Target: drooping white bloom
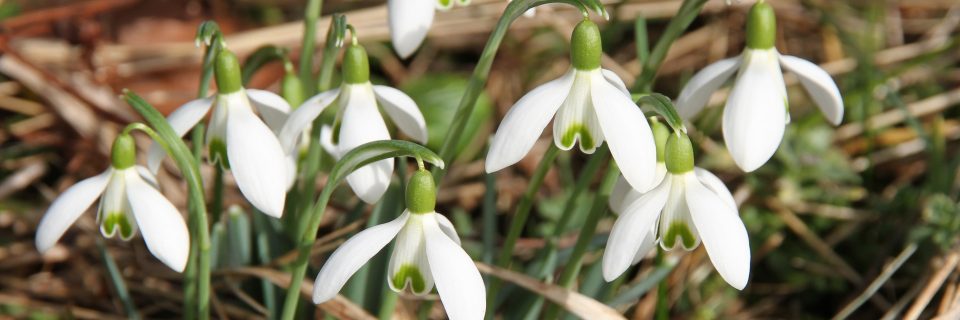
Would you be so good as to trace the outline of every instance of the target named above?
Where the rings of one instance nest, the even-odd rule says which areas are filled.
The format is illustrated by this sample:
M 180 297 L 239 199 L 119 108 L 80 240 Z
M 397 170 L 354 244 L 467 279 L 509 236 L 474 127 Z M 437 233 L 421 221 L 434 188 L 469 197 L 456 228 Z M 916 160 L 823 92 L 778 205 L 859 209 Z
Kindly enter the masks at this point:
M 430 293 L 435 285 L 449 318 L 454 320 L 471 319 L 483 319 L 485 312 L 485 286 L 479 272 L 470 256 L 460 246 L 460 240 L 451 222 L 442 215 L 432 211 L 436 188 L 421 188 L 429 199 L 411 197 L 409 193 L 418 191 L 414 181 L 420 180 L 433 186 L 432 176 L 427 172 L 421 170 L 411 178 L 411 182 L 408 186 L 407 209 L 397 219 L 365 230 L 350 238 L 331 255 L 316 278 L 313 295 L 313 303 L 318 304 L 334 298 L 351 276 L 392 240 L 396 241 L 388 266 L 387 280 L 390 288 L 396 292 L 409 291 L 419 296 Z
M 345 80 L 339 88 L 324 92 L 312 97 L 290 114 L 289 118 L 279 133 L 279 138 L 285 151 L 289 154 L 297 154 L 298 141 L 316 118 L 328 107 L 336 105 L 338 117 L 332 136 L 324 145 L 328 152 L 338 158 L 360 145 L 370 142 L 391 139 L 389 132 L 379 107 L 383 109 L 400 131 L 421 143 L 426 143 L 428 137 L 425 120 L 414 100 L 396 88 L 370 84 L 366 54 L 360 46 L 352 45 L 347 50 L 344 60 L 344 68 Z M 377 202 L 389 186 L 394 166 L 393 159 L 385 159 L 362 167 L 350 174 L 347 178 L 348 183 L 357 195 L 364 201 L 371 204 Z
M 464 6 L 469 4 L 470 0 L 387 0 L 388 18 L 392 43 L 397 54 L 402 58 L 408 58 L 418 49 L 424 40 L 432 24 L 436 10 L 449 10 L 456 3 Z
M 206 139 L 210 160 L 230 168 L 241 192 L 248 201 L 259 210 L 273 217 L 279 217 L 283 214 L 286 191 L 292 186 L 295 170 L 291 164 L 293 159 L 284 152 L 276 135 L 285 121 L 291 108 L 283 98 L 269 91 L 243 88 L 239 83 L 239 67 L 234 55 L 225 49 L 217 59 L 217 81 L 220 91 L 213 96 L 188 102 L 169 115 L 167 120 L 178 135 L 183 136 L 213 110 L 206 132 Z M 148 152 L 148 168 L 156 174 L 166 153 L 156 142 Z M 237 64 L 233 70 L 220 64 Z M 259 113 L 260 117 L 255 114 L 254 109 Z
M 132 239 L 139 229 L 150 252 L 159 260 L 175 271 L 182 272 L 186 264 L 189 253 L 189 234 L 183 219 L 176 207 L 157 190 L 154 176 L 145 168 L 133 165 L 134 160 L 130 160 L 118 165 L 115 157 L 114 163 L 102 174 L 83 180 L 63 192 L 51 205 L 40 222 L 37 230 L 35 242 L 39 251 L 44 252 L 53 247 L 71 225 L 99 198 L 98 217 L 101 233 L 108 238 L 118 235 L 124 240 Z M 119 138 L 115 145 L 115 153 L 118 144 L 127 143 L 128 150 L 133 150 L 132 137 Z M 119 141 L 126 138 L 130 141 Z
M 556 115 L 553 126 L 554 143 L 562 150 L 570 150 L 578 141 L 580 150 L 585 153 L 592 153 L 604 142 L 609 143 L 610 152 L 629 183 L 640 190 L 647 190 L 653 186 L 656 157 L 653 137 L 644 115 L 632 100 L 623 82 L 613 73 L 600 67 L 600 37 L 596 24 L 584 19 L 575 29 L 572 42 L 572 52 L 573 68 L 560 78 L 544 84 L 525 95 L 505 115 L 490 145 L 485 164 L 487 172 L 494 172 L 518 162 L 529 152 L 544 129 Z
M 603 257 L 602 268 L 604 277 L 608 282 L 618 277 L 632 265 L 638 262 L 658 243 L 665 251 L 680 247 L 688 251 L 695 249 L 702 241 L 713 264 L 723 279 L 736 289 L 743 289 L 748 281 L 750 266 L 750 250 L 747 232 L 740 218 L 735 200 L 721 180 L 707 170 L 693 167 L 692 152 L 688 139 L 682 147 L 689 149 L 690 160 L 671 163 L 669 146 L 667 152 L 667 165 L 657 187 L 647 192 L 632 191 L 626 183 L 619 183 L 611 195 L 611 207 L 620 214 L 611 231 Z
M 839 89 L 828 73 L 815 64 L 799 58 L 780 54 L 774 46 L 776 28 L 774 14 L 768 4 L 758 3 L 751 10 L 748 20 L 748 38 L 747 47 L 740 56 L 715 62 L 694 75 L 682 90 L 677 100 L 678 114 L 689 120 L 705 107 L 712 93 L 736 73 L 736 79 L 723 111 L 723 134 L 727 147 L 738 166 L 746 172 L 754 171 L 768 161 L 776 151 L 782 139 L 789 117 L 785 84 L 781 70 L 781 65 L 798 76 L 801 84 L 831 124 L 838 125 L 842 120 L 844 111 L 843 102 Z

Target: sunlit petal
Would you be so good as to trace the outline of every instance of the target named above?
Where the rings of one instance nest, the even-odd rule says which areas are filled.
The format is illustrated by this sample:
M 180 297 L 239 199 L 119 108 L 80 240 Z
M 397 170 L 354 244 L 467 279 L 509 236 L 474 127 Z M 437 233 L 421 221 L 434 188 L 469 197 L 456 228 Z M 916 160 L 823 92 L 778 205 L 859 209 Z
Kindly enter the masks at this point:
M 39 251 L 44 252 L 51 248 L 62 236 L 65 232 L 93 203 L 103 193 L 114 170 L 109 169 L 99 175 L 83 180 L 67 189 L 57 198 L 53 202 L 45 213 L 38 226 L 35 241 Z
M 340 92 L 339 87 L 319 94 L 307 100 L 299 107 L 290 114 L 279 133 L 278 137 L 284 149 L 288 153 L 292 153 L 296 148 L 299 139 L 303 131 L 310 127 L 313 121 L 329 106 L 336 100 Z
M 214 103 L 215 95 L 207 98 L 193 100 L 183 105 L 168 116 L 167 120 L 170 125 L 178 136 L 182 137 L 192 128 L 203 119 Z M 149 149 L 147 159 L 147 167 L 154 173 L 158 172 L 161 163 L 166 154 L 165 150 L 157 143 L 153 142 Z
M 738 166 L 746 172 L 754 171 L 768 161 L 777 150 L 783 136 L 787 117 L 786 97 L 783 92 L 785 87 L 778 60 L 778 55 L 775 50 L 759 50 L 747 49 L 743 54 L 744 62 L 735 84 L 726 104 L 723 116 L 723 134 L 727 147 Z
M 592 101 L 603 133 L 613 157 L 626 180 L 636 189 L 641 192 L 649 190 L 655 186 L 656 168 L 656 151 L 652 132 L 644 115 L 629 97 L 625 95 L 596 74 L 592 82 Z
M 158 191 L 142 180 L 136 170 L 127 170 L 125 176 L 128 200 L 141 233 L 150 252 L 159 260 L 175 271 L 180 272 L 184 270 L 189 255 L 190 245 L 190 239 L 187 227 L 182 216 L 173 204 Z
M 781 55 L 779 60 L 786 69 L 795 73 L 798 77 L 802 85 L 819 108 L 831 124 L 835 125 L 839 125 L 843 118 L 844 110 L 843 102 L 840 91 L 836 84 L 827 72 L 815 64 L 800 58 L 791 56 Z
M 427 127 L 423 115 L 413 99 L 401 91 L 387 86 L 375 85 L 373 88 L 377 99 L 383 107 L 384 110 L 402 132 L 422 144 L 426 143 L 427 139 Z
M 443 306 L 451 320 L 476 319 L 483 319 L 486 309 L 485 298 L 486 294 L 484 282 L 472 259 L 460 246 L 441 231 L 435 219 L 423 219 L 424 233 L 426 237 L 426 251 L 433 277 Z
M 392 43 L 397 54 L 402 58 L 407 58 L 412 55 L 425 39 L 428 32 L 433 21 L 435 13 L 436 0 L 387 0 L 388 14 L 388 18 Z
M 687 201 L 693 221 L 702 240 L 710 259 L 722 278 L 732 286 L 741 290 L 745 287 L 749 277 L 751 256 L 747 232 L 743 223 L 738 214 L 736 207 L 731 207 L 724 198 L 708 187 L 704 186 L 695 174 L 689 172 L 686 176 Z
M 741 64 L 741 57 L 737 57 L 721 60 L 709 65 L 698 72 L 686 83 L 678 97 L 675 104 L 678 114 L 683 118 L 689 120 L 702 110 L 705 106 L 712 94 L 730 78 Z
M 245 89 L 251 103 L 256 109 L 267 125 L 274 133 L 279 133 L 292 109 L 288 102 L 280 96 L 270 91 L 255 89 Z
M 228 116 L 227 133 L 227 154 L 231 170 L 244 197 L 259 210 L 273 217 L 280 217 L 283 213 L 285 198 L 289 180 L 288 159 L 275 135 L 253 112 L 249 106 L 232 106 Z
M 624 211 L 616 221 L 611 232 L 603 255 L 602 266 L 603 276 L 607 281 L 611 281 L 621 275 L 632 263 L 639 250 L 645 245 L 644 240 L 653 229 L 668 197 L 671 186 L 671 181 L 665 181 L 658 186 L 627 206 Z

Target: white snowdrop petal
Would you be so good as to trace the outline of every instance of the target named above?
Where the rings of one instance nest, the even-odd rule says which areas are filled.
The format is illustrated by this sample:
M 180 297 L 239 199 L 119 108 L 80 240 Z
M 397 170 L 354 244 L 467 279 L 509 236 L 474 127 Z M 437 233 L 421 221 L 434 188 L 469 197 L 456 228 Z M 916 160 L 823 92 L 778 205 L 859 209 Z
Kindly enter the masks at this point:
M 384 110 L 402 132 L 422 144 L 426 143 L 428 138 L 425 120 L 420 110 L 412 98 L 401 91 L 391 87 L 379 85 L 374 85 L 373 88 L 377 99 L 384 108 Z
M 671 187 L 671 181 L 667 180 L 628 205 L 617 219 L 610 234 L 602 261 L 602 269 L 604 278 L 608 281 L 614 280 L 629 268 L 638 252 L 645 244 L 645 238 L 653 229 L 668 198 Z
M 273 217 L 279 218 L 283 213 L 287 188 L 289 184 L 289 165 L 287 156 L 273 132 L 253 113 L 249 106 L 232 106 L 228 115 L 226 135 L 227 155 L 231 170 L 243 195 L 254 206 L 261 211 Z
M 430 293 L 435 285 L 426 253 L 423 219 L 433 219 L 433 214 L 410 214 L 408 221 L 397 235 L 395 245 L 389 261 L 387 279 L 389 287 L 395 292 L 402 292 L 408 290 L 416 295 L 424 295 Z
M 652 132 L 646 119 L 638 107 L 626 96 L 596 74 L 592 82 L 592 98 L 594 109 L 599 120 L 603 135 L 609 145 L 610 151 L 623 175 L 633 188 L 642 192 L 650 190 L 655 186 L 656 166 L 656 151 Z
M 182 272 L 186 265 L 190 248 L 190 239 L 187 227 L 182 216 L 175 206 L 157 190 L 148 184 L 133 170 L 128 170 L 125 174 L 128 201 L 145 242 L 150 252 L 159 260 L 175 271 Z
M 288 153 L 293 153 L 297 145 L 303 131 L 310 127 L 313 121 L 329 106 L 336 100 L 341 90 L 337 88 L 319 94 L 307 100 L 299 107 L 290 114 L 283 126 L 279 132 L 278 137 L 284 149 Z
M 507 112 L 491 142 L 485 161 L 485 170 L 489 173 L 498 171 L 521 160 L 531 149 L 570 92 L 574 77 L 574 71 L 570 70 L 562 77 L 551 81 L 536 88 L 525 95 Z
M 486 309 L 486 295 L 485 286 L 480 274 L 473 261 L 462 248 L 441 231 L 435 219 L 424 219 L 424 233 L 426 237 L 426 251 L 433 277 L 443 306 L 451 320 L 483 319 Z
M 448 218 L 441 214 L 435 213 L 438 224 L 441 230 L 446 235 L 458 245 L 460 245 L 461 241 L 459 236 L 452 222 Z
M 748 49 L 744 53 L 743 66 L 726 104 L 723 116 L 723 134 L 727 147 L 738 166 L 746 172 L 754 171 L 768 161 L 776 151 L 783 137 L 787 115 L 786 97 L 784 94 L 785 86 L 777 58 L 778 54 L 775 50 L 758 50 Z
M 245 89 L 251 103 L 256 109 L 267 125 L 274 133 L 279 133 L 292 109 L 288 102 L 280 96 L 270 91 L 255 89 Z
M 114 170 L 109 169 L 99 175 L 81 181 L 64 191 L 49 207 L 38 225 L 35 240 L 38 251 L 45 252 L 55 245 L 65 232 L 103 193 Z
M 779 60 L 786 69 L 795 73 L 800 80 L 801 84 L 831 124 L 835 125 L 839 125 L 843 118 L 844 110 L 844 106 L 840 91 L 837 85 L 829 74 L 824 70 L 815 64 L 800 58 L 791 56 L 781 55 Z
M 605 80 L 619 90 L 623 92 L 626 96 L 630 96 L 629 90 L 623 80 L 614 72 L 610 70 L 605 69 L 601 69 L 602 74 Z
M 182 137 L 192 128 L 203 119 L 214 103 L 215 95 L 207 98 L 193 100 L 183 105 L 168 116 L 167 120 L 170 125 L 178 136 Z M 157 173 L 162 161 L 166 154 L 165 150 L 158 143 L 154 142 L 149 148 L 147 158 L 147 166 L 152 173 Z
M 733 208 L 737 208 L 738 207 L 733 196 L 722 180 L 709 171 L 695 166 L 694 172 L 697 177 L 704 185 L 706 187 L 711 190 L 721 198 L 724 202 L 726 204 Z
M 683 118 L 688 120 L 692 118 L 704 108 L 712 94 L 730 78 L 741 64 L 741 57 L 739 56 L 718 61 L 709 65 L 698 72 L 686 83 L 678 97 L 675 104 L 678 114 Z
M 343 90 L 349 90 L 348 95 L 349 99 L 344 110 L 339 135 L 338 153 L 342 155 L 359 146 L 374 141 L 389 140 L 390 136 L 385 123 L 377 107 L 373 91 L 369 83 L 359 85 L 349 85 Z M 347 182 L 355 193 L 364 201 L 368 203 L 375 203 L 382 197 L 389 185 L 394 165 L 393 159 L 386 159 L 363 166 L 347 176 Z
M 317 276 L 315 282 L 312 300 L 314 304 L 319 304 L 334 298 L 352 275 L 381 250 L 394 238 L 406 223 L 410 215 L 405 210 L 399 217 L 387 223 L 371 227 L 356 234 L 345 242 L 329 257 Z
M 387 0 L 388 19 L 392 43 L 397 54 L 404 59 L 410 57 L 419 47 L 426 37 L 434 18 L 435 12 L 436 0 Z
M 751 255 L 747 231 L 735 207 L 730 207 L 723 198 L 711 189 L 702 184 L 700 179 L 693 173 L 687 173 L 686 178 L 687 203 L 694 224 L 701 238 L 710 259 L 722 278 L 732 286 L 740 290 L 744 288 L 749 278 Z

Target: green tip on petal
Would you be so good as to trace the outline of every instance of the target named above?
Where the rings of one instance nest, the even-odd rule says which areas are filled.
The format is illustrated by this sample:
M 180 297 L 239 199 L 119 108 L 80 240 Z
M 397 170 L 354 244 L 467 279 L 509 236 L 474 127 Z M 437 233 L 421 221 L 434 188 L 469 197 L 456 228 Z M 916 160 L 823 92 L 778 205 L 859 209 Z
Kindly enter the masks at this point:
M 694 167 L 694 157 L 692 144 L 687 135 L 680 132 L 673 134 L 671 134 L 667 140 L 664 153 L 666 167 L 670 173 L 677 174 L 682 174 L 692 171 Z
M 407 208 L 411 213 L 418 214 L 422 214 L 434 212 L 436 201 L 436 194 L 437 190 L 434 181 L 433 177 L 427 170 L 421 169 L 412 175 L 408 183 L 406 191 L 406 200 Z
M 391 280 L 394 288 L 401 290 L 405 289 L 408 279 L 410 283 L 412 291 L 416 293 L 422 293 L 426 288 L 425 280 L 419 268 L 415 265 L 405 264 L 400 267 L 398 272 L 394 274 Z
M 368 82 L 370 73 L 369 68 L 369 63 L 367 54 L 364 48 L 358 44 L 354 43 L 347 48 L 344 54 L 343 64 L 342 68 L 343 68 L 344 81 L 349 84 L 360 84 Z
M 226 144 L 222 140 L 218 139 L 212 139 L 208 145 L 208 150 L 210 162 L 215 164 L 219 163 L 224 169 L 229 169 L 229 164 L 227 156 Z
M 589 70 L 594 70 L 600 67 L 602 52 L 601 38 L 598 26 L 591 21 L 585 19 L 576 26 L 573 32 L 571 40 L 571 58 L 573 66 L 577 69 L 586 71 Z
M 749 11 L 747 19 L 747 47 L 753 49 L 769 49 L 774 47 L 776 38 L 776 16 L 772 7 L 768 4 L 764 2 L 758 2 Z
M 573 124 L 567 128 L 561 139 L 562 148 L 568 149 L 572 148 L 579 136 L 580 145 L 582 150 L 592 150 L 596 148 L 594 140 L 586 126 L 579 124 Z
M 304 101 L 304 91 L 302 83 L 298 76 L 292 72 L 286 72 L 281 81 L 281 96 L 289 103 L 292 108 L 298 108 Z
M 657 162 L 665 162 L 665 152 L 666 144 L 670 135 L 670 130 L 667 125 L 661 122 L 655 117 L 651 117 L 649 122 L 652 130 L 655 141 L 656 149 L 656 156 Z
M 674 222 L 669 226 L 667 231 L 663 237 L 662 244 L 664 248 L 669 249 L 675 248 L 677 238 L 679 238 L 683 247 L 688 250 L 693 249 L 696 244 L 696 238 L 694 237 L 689 225 L 681 222 Z
M 130 134 L 120 134 L 114 141 L 111 154 L 112 166 L 117 169 L 126 169 L 135 165 L 136 161 L 136 146 L 134 140 Z
M 237 56 L 230 51 L 224 48 L 218 54 L 215 60 L 215 77 L 219 93 L 226 94 L 237 92 L 242 89 L 241 70 Z
M 128 220 L 128 216 L 120 211 L 106 214 L 102 222 L 101 232 L 105 237 L 110 238 L 116 235 L 118 230 L 122 240 L 130 240 L 134 235 L 134 231 L 132 223 Z

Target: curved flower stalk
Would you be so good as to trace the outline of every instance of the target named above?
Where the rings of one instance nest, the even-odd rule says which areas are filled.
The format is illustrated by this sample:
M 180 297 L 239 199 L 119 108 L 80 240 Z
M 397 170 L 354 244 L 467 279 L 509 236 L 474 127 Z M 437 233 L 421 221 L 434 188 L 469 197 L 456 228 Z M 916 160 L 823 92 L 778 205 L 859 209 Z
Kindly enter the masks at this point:
M 154 176 L 145 168 L 135 165 L 136 148 L 132 137 L 124 132 L 115 140 L 113 145 L 111 166 L 101 174 L 84 180 L 66 190 L 52 203 L 39 224 L 36 236 L 36 246 L 40 252 L 45 252 L 55 245 L 69 227 L 99 198 L 98 219 L 102 235 L 109 238 L 119 235 L 122 240 L 131 240 L 139 229 L 149 250 L 154 256 L 173 270 L 183 272 L 189 255 L 190 239 L 186 225 L 179 211 L 158 191 Z
M 286 192 L 293 183 L 295 171 L 292 163 L 294 159 L 285 154 L 276 135 L 286 120 L 291 107 L 283 98 L 269 91 L 243 88 L 241 84 L 240 67 L 235 55 L 223 48 L 217 55 L 215 63 L 215 75 L 219 91 L 216 95 L 188 102 L 167 117 L 168 123 L 181 138 L 213 109 L 212 115 L 206 134 L 206 142 L 210 161 L 231 169 L 241 192 L 257 209 L 273 217 L 280 217 L 283 212 Z M 156 142 L 148 152 L 148 168 L 156 174 L 166 153 Z M 254 112 L 254 108 L 259 112 L 260 118 Z
M 483 319 L 485 312 L 485 287 L 479 272 L 471 258 L 460 246 L 460 240 L 451 222 L 442 215 L 435 212 L 436 188 L 431 174 L 422 168 L 409 179 L 406 197 L 407 209 L 396 220 L 367 229 L 350 238 L 332 254 L 317 276 L 313 294 L 313 303 L 318 304 L 334 298 L 350 277 L 392 240 L 397 240 L 389 262 L 387 280 L 390 288 L 396 292 L 409 291 L 419 296 L 430 293 L 435 285 L 450 320 Z
M 421 143 L 425 143 L 427 139 L 427 130 L 424 118 L 414 101 L 401 91 L 391 87 L 371 84 L 369 80 L 369 66 L 366 50 L 355 42 L 346 49 L 343 65 L 344 80 L 340 88 L 321 93 L 309 99 L 292 113 L 280 131 L 279 138 L 285 152 L 290 155 L 298 154 L 298 140 L 302 138 L 302 133 L 310 129 L 312 122 L 328 107 L 337 105 L 337 116 L 330 139 L 325 139 L 325 149 L 338 158 L 360 145 L 374 141 L 391 139 L 386 124 L 378 106 L 382 106 L 385 112 L 402 132 Z M 349 175 L 347 181 L 356 194 L 364 201 L 371 204 L 377 202 L 388 188 L 394 167 L 393 159 L 385 159 L 360 168 Z
M 404 59 L 410 57 L 420 46 L 425 39 L 434 19 L 435 10 L 449 10 L 456 3 L 465 7 L 471 0 L 388 0 L 387 3 L 389 24 L 392 43 L 397 54 Z
M 679 247 L 687 251 L 695 249 L 702 241 L 710 259 L 720 275 L 729 284 L 741 291 L 746 285 L 750 270 L 750 250 L 747 232 L 740 218 L 735 200 L 721 180 L 707 170 L 694 167 L 693 152 L 689 138 L 683 133 L 676 132 L 669 136 L 665 144 L 666 173 L 656 188 L 648 192 L 626 191 L 622 189 L 615 191 L 621 201 L 611 200 L 611 207 L 620 214 L 613 227 L 603 256 L 602 267 L 604 278 L 612 282 L 633 264 L 639 262 L 658 242 L 664 250 L 672 250 Z
M 785 84 L 781 70 L 781 65 L 798 76 L 802 85 L 831 124 L 838 125 L 842 120 L 844 111 L 843 102 L 839 89 L 828 73 L 815 64 L 797 57 L 782 55 L 775 48 L 776 25 L 775 14 L 769 4 L 760 1 L 751 8 L 747 22 L 747 47 L 740 56 L 715 62 L 697 73 L 682 90 L 677 100 L 678 113 L 689 120 L 704 108 L 712 93 L 736 73 L 736 79 L 723 113 L 723 134 L 727 147 L 738 166 L 746 172 L 754 171 L 768 161 L 776 151 L 782 139 L 789 117 Z
M 573 33 L 571 57 L 573 68 L 562 77 L 540 86 L 522 97 L 505 116 L 493 139 L 485 163 L 487 172 L 495 172 L 519 161 L 527 154 L 551 119 L 556 115 L 553 128 L 554 143 L 562 150 L 569 150 L 579 142 L 580 151 L 591 154 L 605 141 L 609 143 L 611 153 L 630 185 L 640 190 L 647 190 L 654 186 L 655 152 L 654 138 L 642 112 L 633 102 L 623 82 L 613 72 L 600 68 L 601 49 L 599 29 L 592 21 L 585 20 L 577 25 Z

